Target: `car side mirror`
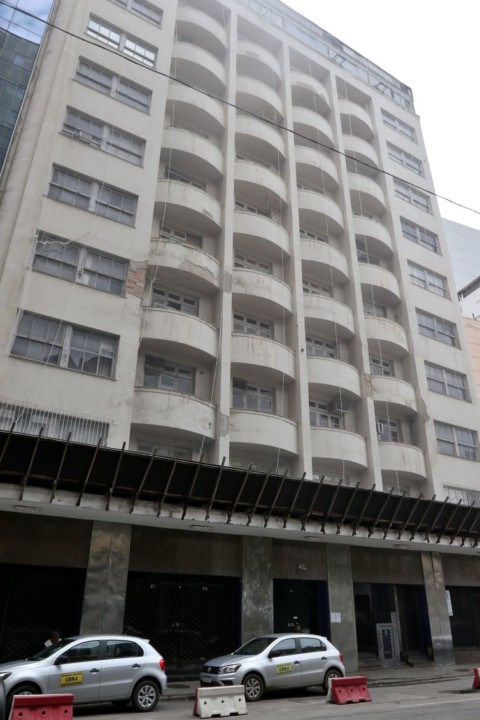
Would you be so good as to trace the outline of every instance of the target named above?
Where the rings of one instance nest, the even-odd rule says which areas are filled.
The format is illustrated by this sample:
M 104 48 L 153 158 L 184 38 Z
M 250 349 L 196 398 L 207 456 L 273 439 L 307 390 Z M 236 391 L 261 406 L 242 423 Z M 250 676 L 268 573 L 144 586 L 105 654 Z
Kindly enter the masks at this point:
M 272 650 L 271 650 L 268 656 L 270 658 L 275 658 L 280 657 L 281 654 L 280 651 L 274 649 Z
M 56 665 L 60 665 L 66 663 L 70 661 L 70 659 L 66 654 L 62 654 L 55 660 L 54 664 Z

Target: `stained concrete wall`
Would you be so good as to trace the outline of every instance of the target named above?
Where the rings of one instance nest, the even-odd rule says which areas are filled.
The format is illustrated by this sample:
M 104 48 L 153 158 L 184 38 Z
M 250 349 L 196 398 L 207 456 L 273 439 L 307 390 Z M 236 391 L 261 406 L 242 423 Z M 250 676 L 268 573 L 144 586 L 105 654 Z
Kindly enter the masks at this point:
M 272 559 L 273 544 L 271 539 L 256 537 L 243 537 L 243 544 L 242 609 L 242 640 L 245 641 L 257 634 L 273 632 L 273 592 Z
M 438 664 L 453 664 L 455 661 L 454 657 L 452 636 L 446 598 L 444 575 L 442 563 L 442 556 L 438 553 L 421 552 L 421 557 L 425 583 L 425 587 L 434 661 Z
M 349 673 L 355 672 L 358 667 L 358 652 L 356 635 L 355 610 L 352 576 L 352 563 L 350 547 L 345 545 L 332 545 L 326 545 L 328 590 L 330 613 L 330 638 L 333 644 L 343 653 L 344 661 Z

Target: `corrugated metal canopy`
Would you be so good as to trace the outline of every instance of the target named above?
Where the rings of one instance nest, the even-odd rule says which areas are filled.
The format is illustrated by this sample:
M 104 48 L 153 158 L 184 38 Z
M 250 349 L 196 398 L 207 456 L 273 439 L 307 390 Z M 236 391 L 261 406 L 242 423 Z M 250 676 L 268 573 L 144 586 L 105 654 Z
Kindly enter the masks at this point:
M 129 503 L 131 513 L 139 502 L 153 504 L 158 517 L 165 506 L 183 507 L 182 520 L 189 508 L 204 509 L 206 521 L 211 511 L 221 511 L 225 524 L 242 515 L 244 524 L 249 525 L 254 516 L 262 518 L 266 529 L 273 518 L 283 520 L 283 528 L 292 520 L 298 521 L 303 531 L 307 523 L 315 523 L 323 533 L 327 524 L 336 526 L 336 534 L 347 532 L 354 536 L 360 528 L 369 536 L 383 534 L 383 538 L 413 539 L 417 536 L 430 542 L 449 539 L 462 547 L 468 538 L 470 547 L 477 547 L 480 535 L 480 508 L 421 497 L 415 498 L 385 493 L 371 488 L 349 487 L 255 472 L 199 462 L 192 462 L 79 443 L 0 431 L 0 485 L 18 486 L 18 501 L 23 499 L 26 488 L 42 488 L 50 492 L 50 503 L 61 490 L 76 494 L 76 503 L 80 508 L 86 494 L 103 498 L 108 512 L 112 498 L 119 498 Z

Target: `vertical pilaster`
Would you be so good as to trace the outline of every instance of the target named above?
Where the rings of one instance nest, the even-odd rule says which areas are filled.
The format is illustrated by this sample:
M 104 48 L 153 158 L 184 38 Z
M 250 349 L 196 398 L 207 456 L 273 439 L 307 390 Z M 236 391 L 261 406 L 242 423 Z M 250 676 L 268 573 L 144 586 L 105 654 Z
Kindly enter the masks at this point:
M 272 564 L 272 540 L 260 537 L 243 537 L 243 545 L 242 598 L 242 638 L 244 642 L 253 636 L 263 633 L 270 633 L 273 629 L 273 587 Z
M 110 633 L 121 633 L 123 629 L 124 611 L 129 561 L 131 534 L 131 525 L 101 522 L 93 522 L 84 598 L 81 626 L 81 633 L 103 632 Z
M 342 652 L 345 664 L 349 673 L 356 671 L 358 667 L 358 652 L 356 632 L 355 613 L 350 546 L 340 545 L 326 544 L 328 592 L 329 599 L 331 642 Z
M 442 559 L 440 553 L 422 552 L 421 556 L 425 587 L 428 613 L 432 643 L 433 658 L 437 664 L 451 664 L 455 663 L 453 648 L 453 643 L 447 603 Z

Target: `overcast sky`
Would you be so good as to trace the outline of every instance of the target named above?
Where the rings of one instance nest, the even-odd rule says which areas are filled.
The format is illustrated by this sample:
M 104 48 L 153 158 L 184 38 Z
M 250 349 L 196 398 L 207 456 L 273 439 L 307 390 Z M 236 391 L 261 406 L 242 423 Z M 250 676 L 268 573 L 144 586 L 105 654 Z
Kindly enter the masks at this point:
M 285 0 L 287 4 L 409 86 L 413 92 L 416 111 L 420 119 L 436 193 L 475 209 L 477 213 L 462 210 L 447 202 L 440 202 L 440 210 L 443 217 L 480 229 L 480 184 L 477 179 L 480 161 L 480 105 L 479 76 L 480 66 L 479 49 L 480 6 L 476 0 L 457 0 L 453 2 L 426 0 L 335 0 L 328 2 L 320 0 Z

